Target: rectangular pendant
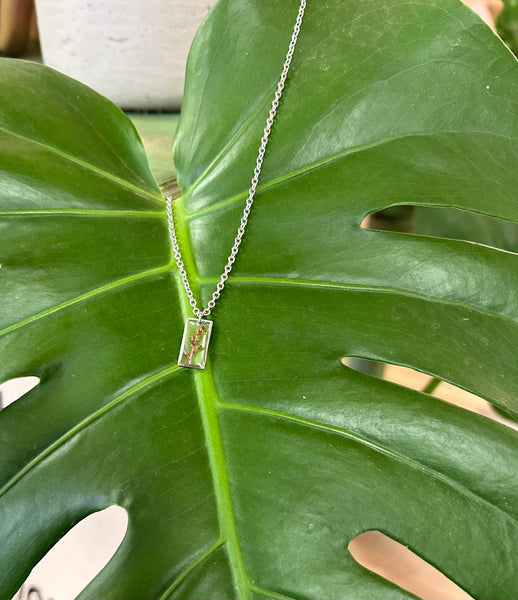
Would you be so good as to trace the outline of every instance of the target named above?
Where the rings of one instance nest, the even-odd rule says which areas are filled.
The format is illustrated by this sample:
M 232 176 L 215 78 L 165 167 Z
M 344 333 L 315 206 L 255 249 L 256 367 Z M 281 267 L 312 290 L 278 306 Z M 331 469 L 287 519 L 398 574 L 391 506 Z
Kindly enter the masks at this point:
M 205 367 L 209 342 L 213 323 L 211 320 L 202 320 L 200 321 L 196 318 L 187 318 L 185 324 L 184 331 L 177 365 L 184 367 L 199 369 L 204 369 Z

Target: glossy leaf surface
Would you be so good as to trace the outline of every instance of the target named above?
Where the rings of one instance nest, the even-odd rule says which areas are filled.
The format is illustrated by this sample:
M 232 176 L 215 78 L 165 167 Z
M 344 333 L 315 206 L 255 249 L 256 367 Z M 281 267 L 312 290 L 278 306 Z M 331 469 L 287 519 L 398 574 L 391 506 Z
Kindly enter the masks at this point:
M 340 359 L 348 355 L 410 366 L 477 393 L 509 413 L 517 415 L 518 267 L 516 255 L 470 243 L 361 229 L 365 215 L 394 204 L 450 206 L 518 222 L 518 68 L 512 55 L 473 13 L 456 0 L 310 1 L 290 76 L 271 139 L 253 212 L 233 275 L 213 315 L 215 321 L 207 369 L 195 372 L 175 366 L 188 304 L 172 261 L 164 204 L 132 124 L 108 102 L 77 83 L 37 65 L 0 61 L 0 207 L 1 379 L 36 374 L 42 383 L 0 414 L 0 596 L 11 596 L 37 561 L 73 524 L 92 512 L 117 503 L 129 512 L 128 532 L 115 557 L 80 597 L 85 600 L 325 598 L 397 600 L 414 596 L 358 565 L 347 551 L 348 542 L 363 531 L 378 530 L 403 543 L 478 599 L 510 599 L 518 589 L 517 432 L 431 397 L 346 368 Z M 175 149 L 176 168 L 184 196 L 175 202 L 180 240 L 189 276 L 199 298 L 209 299 L 235 235 L 264 124 L 297 11 L 298 1 L 221 0 L 199 31 L 190 55 L 185 101 Z

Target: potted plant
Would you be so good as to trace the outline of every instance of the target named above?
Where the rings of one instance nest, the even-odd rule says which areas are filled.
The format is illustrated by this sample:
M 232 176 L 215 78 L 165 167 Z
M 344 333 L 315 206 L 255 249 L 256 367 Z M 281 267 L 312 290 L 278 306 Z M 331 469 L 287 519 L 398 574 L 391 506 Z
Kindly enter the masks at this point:
M 140 110 L 178 110 L 181 104 L 186 56 L 195 31 L 215 0 L 148 0 L 144 2 L 128 2 L 121 0 L 40 0 L 36 1 L 43 57 L 46 64 L 89 85 L 125 109 Z
M 409 367 L 469 390 L 516 418 L 518 318 L 516 254 L 465 241 L 369 230 L 361 227 L 366 215 L 396 205 L 448 207 L 517 222 L 518 67 L 512 54 L 474 13 L 456 0 L 329 2 L 309 4 L 288 82 L 268 148 L 255 205 L 236 265 L 217 309 L 207 368 L 197 371 L 177 367 L 176 359 L 188 304 L 172 256 L 165 203 L 132 124 L 113 104 L 76 82 L 38 65 L 0 61 L 2 184 L 0 195 L 2 238 L 0 361 L 3 379 L 31 374 L 40 378 L 39 386 L 0 413 L 1 449 L 0 534 L 0 589 L 4 597 L 12 596 L 37 561 L 72 526 L 91 513 L 117 503 L 128 512 L 128 531 L 116 555 L 80 598 L 398 599 L 416 596 L 357 564 L 347 547 L 365 531 L 379 531 L 409 547 L 476 599 L 510 599 L 518 591 L 518 493 L 516 485 L 517 431 L 424 394 L 348 368 L 343 359 L 354 357 Z M 197 299 L 208 300 L 228 255 L 244 203 L 262 129 L 283 59 L 299 0 L 273 4 L 262 0 L 220 0 L 200 29 L 191 50 L 175 159 L 181 194 L 175 201 L 178 237 Z

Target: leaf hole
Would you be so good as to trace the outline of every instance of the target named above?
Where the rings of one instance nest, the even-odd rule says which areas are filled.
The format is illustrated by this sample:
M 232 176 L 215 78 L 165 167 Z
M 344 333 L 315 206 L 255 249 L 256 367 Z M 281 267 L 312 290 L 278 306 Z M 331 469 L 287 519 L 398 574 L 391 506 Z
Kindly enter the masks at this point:
M 493 407 L 491 403 L 480 397 L 448 382 L 409 367 L 361 358 L 347 357 L 341 361 L 347 366 L 357 371 L 394 383 L 412 390 L 428 394 L 436 398 L 450 403 L 470 411 L 480 414 L 514 429 L 518 429 L 518 422 L 509 418 Z
M 473 598 L 445 575 L 405 546 L 380 532 L 375 530 L 365 532 L 355 537 L 349 544 L 348 549 L 355 560 L 362 566 L 424 600 L 473 600 Z
M 396 205 L 367 215 L 363 220 L 361 224 L 361 228 L 374 230 L 385 231 L 414 232 L 414 219 L 415 207 L 410 205 Z
M 394 205 L 385 209 L 370 214 L 363 219 L 361 227 L 365 229 L 411 233 L 423 236 L 472 242 L 518 254 L 518 223 L 461 209 L 445 207 L 402 205 Z
M 93 513 L 82 520 L 63 536 L 36 565 L 13 600 L 23 596 L 24 590 L 37 588 L 44 599 L 61 600 L 73 600 L 92 581 L 113 557 L 123 540 L 127 530 L 128 518 L 126 510 L 119 506 L 113 505 L 103 510 Z
M 33 376 L 26 376 L 24 377 L 14 378 L 5 382 L 0 385 L 0 410 L 1 410 L 14 402 L 34 388 L 40 383 L 40 378 Z

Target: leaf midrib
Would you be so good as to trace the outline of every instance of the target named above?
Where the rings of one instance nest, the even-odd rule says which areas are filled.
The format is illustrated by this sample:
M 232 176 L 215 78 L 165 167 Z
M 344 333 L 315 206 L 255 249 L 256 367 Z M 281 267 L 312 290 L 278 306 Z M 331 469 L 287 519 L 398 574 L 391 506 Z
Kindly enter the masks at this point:
M 218 539 L 215 543 L 208 547 L 205 551 L 200 554 L 177 576 L 173 582 L 161 595 L 157 600 L 168 600 L 170 596 L 178 587 L 198 566 L 202 564 L 215 552 L 224 546 L 225 544 L 224 540 Z M 261 588 L 251 583 L 250 587 L 250 591 L 258 593 L 273 600 L 296 600 L 286 595 Z
M 354 442 L 368 447 L 373 450 L 443 482 L 460 493 L 473 498 L 478 502 L 491 507 L 513 523 L 518 526 L 518 519 L 506 512 L 500 507 L 465 486 L 439 471 L 427 465 L 398 452 L 365 436 L 357 434 L 352 431 L 287 413 L 262 407 L 236 404 L 223 401 L 219 397 L 214 400 L 215 410 L 228 411 L 238 411 L 266 417 L 280 419 L 313 429 L 330 433 L 346 438 Z M 40 452 L 21 470 L 0 488 L 0 497 L 4 495 L 22 479 L 53 453 L 70 441 L 88 426 L 103 418 L 111 411 L 145 389 L 160 383 L 184 370 L 176 365 L 172 365 L 162 370 L 147 376 L 119 395 L 84 419 Z M 213 376 L 211 371 L 206 369 L 204 373 L 198 371 L 196 375 L 204 375 L 213 382 Z M 226 474 L 226 464 L 223 460 L 221 455 L 219 466 L 223 466 Z
M 203 370 L 197 370 L 193 373 L 197 398 L 211 472 L 221 539 L 225 542 L 235 585 L 239 596 L 240 600 L 249 600 L 252 583 L 246 570 L 237 532 L 228 478 L 224 456 L 222 435 L 216 406 L 218 397 L 214 384 L 210 362 Z M 177 278 L 177 291 L 182 314 L 184 319 L 192 316 L 192 311 L 181 283 Z M 185 245 L 183 259 L 186 265 L 193 267 L 195 263 L 192 256 L 190 238 L 189 243 Z M 188 234 L 185 227 L 181 221 L 177 228 L 177 234 L 181 236 Z M 199 279 L 196 272 L 196 284 Z
M 214 384 L 214 379 L 210 363 L 203 370 L 195 372 L 194 376 L 198 400 L 212 475 L 220 528 L 220 536 L 225 542 L 234 579 L 240 600 L 249 600 L 252 583 L 248 575 L 241 549 L 234 512 L 223 446 L 223 440 L 217 408 L 219 400 Z

